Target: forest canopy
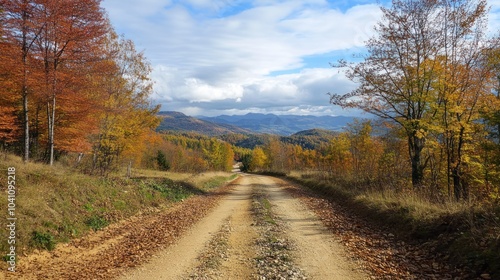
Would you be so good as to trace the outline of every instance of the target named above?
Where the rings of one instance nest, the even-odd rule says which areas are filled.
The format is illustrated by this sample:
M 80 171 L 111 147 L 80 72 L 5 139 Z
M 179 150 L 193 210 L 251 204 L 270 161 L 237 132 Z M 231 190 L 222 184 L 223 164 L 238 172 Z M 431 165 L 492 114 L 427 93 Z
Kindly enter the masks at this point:
M 58 156 L 69 152 L 92 155 L 91 171 L 103 171 L 111 166 L 116 157 L 136 155 L 142 152 L 144 140 L 152 135 L 158 123 L 156 115 L 159 107 L 153 105 L 149 99 L 152 92 L 152 82 L 149 77 L 151 67 L 144 54 L 136 50 L 133 42 L 116 34 L 98 0 L 68 1 L 46 0 L 21 0 L 9 1 L 1 0 L 0 5 L 0 111 L 0 143 L 3 148 L 22 154 L 24 161 L 34 160 L 47 162 L 52 165 Z

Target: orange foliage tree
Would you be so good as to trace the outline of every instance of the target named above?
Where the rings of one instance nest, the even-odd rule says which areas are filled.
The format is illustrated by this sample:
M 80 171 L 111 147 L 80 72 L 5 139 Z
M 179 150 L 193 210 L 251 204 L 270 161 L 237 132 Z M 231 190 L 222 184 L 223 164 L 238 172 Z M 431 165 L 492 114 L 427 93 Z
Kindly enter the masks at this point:
M 87 76 L 81 70 L 85 71 L 86 65 L 99 58 L 99 47 L 109 30 L 109 26 L 103 11 L 100 7 L 100 0 L 69 0 L 64 2 L 56 0 L 38 0 L 38 13 L 35 19 L 39 26 L 43 26 L 42 31 L 35 41 L 43 67 L 44 77 L 44 103 L 46 104 L 47 120 L 48 161 L 51 166 L 54 161 L 54 149 L 56 142 L 56 125 L 63 124 L 65 120 L 79 114 L 71 110 L 75 108 L 74 103 L 81 105 L 86 102 L 78 102 L 78 95 L 82 94 L 78 85 L 81 79 Z M 75 129 L 60 129 L 59 133 L 70 132 L 69 138 L 76 138 Z M 63 97 L 61 101 L 67 101 L 60 106 L 57 102 L 59 97 Z M 68 120 L 69 124 L 77 126 L 74 121 Z M 61 110 L 61 114 L 56 114 L 57 110 Z M 83 113 L 87 110 L 79 110 L 79 113 Z M 81 131 L 86 129 L 77 129 Z
M 2 54 L 5 56 L 11 56 L 12 59 L 2 60 L 2 64 L 8 68 L 3 70 L 10 74 L 8 78 L 11 84 L 6 87 L 12 86 L 12 93 L 19 94 L 22 101 L 23 143 L 23 158 L 25 162 L 29 160 L 30 154 L 30 145 L 29 100 L 34 91 L 32 73 L 36 73 L 35 69 L 37 64 L 34 44 L 36 40 L 42 32 L 43 26 L 39 25 L 35 20 L 37 18 L 39 6 L 35 1 L 27 0 L 0 0 L 0 23 L 4 28 L 4 34 L 2 34 L 3 44 L 8 46 L 4 50 L 9 50 Z M 8 63 L 10 61 L 15 63 Z
M 0 109 L 0 140 L 3 144 L 10 142 L 21 146 L 25 162 L 34 156 L 40 156 L 52 165 L 58 153 L 77 152 L 81 155 L 93 149 L 93 167 L 104 166 L 122 156 L 132 160 L 139 156 L 145 148 L 144 142 L 155 138 L 154 128 L 159 124 L 155 114 L 158 108 L 151 105 L 148 99 L 152 89 L 152 84 L 148 77 L 151 70 L 142 53 L 136 52 L 132 42 L 116 36 L 98 0 L 0 0 Z
M 3 61 L 0 64 L 0 138 L 0 144 L 3 146 L 15 141 L 19 136 L 21 132 L 18 122 L 17 113 L 17 107 L 16 105 L 19 101 L 20 96 L 16 94 L 15 74 L 12 70 L 15 66 L 14 56 L 15 51 L 14 47 L 5 40 L 4 36 L 6 33 L 2 25 L 0 28 L 0 61 Z

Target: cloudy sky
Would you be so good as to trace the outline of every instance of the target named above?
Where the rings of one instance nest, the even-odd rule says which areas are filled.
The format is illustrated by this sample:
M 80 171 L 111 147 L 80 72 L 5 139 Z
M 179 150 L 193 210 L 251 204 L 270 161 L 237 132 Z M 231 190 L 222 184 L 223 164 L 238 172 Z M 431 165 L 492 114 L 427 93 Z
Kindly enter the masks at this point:
M 102 5 L 106 10 L 117 32 L 134 41 L 138 50 L 143 50 L 154 68 L 152 78 L 155 82 L 154 102 L 161 104 L 164 111 L 179 111 L 192 116 L 200 115 L 211 116 L 226 114 L 243 114 L 254 112 L 283 114 L 340 115 L 355 115 L 359 113 L 345 110 L 329 104 L 328 92 L 344 93 L 355 87 L 338 70 L 331 67 L 329 63 L 334 63 L 339 59 L 351 59 L 354 54 L 364 53 L 364 43 L 373 33 L 373 27 L 381 16 L 379 5 L 388 5 L 389 1 L 355 0 L 195 0 L 103 0 Z M 490 16 L 490 25 L 494 27 L 500 26 L 498 13 L 499 1 L 489 1 L 493 7 Z

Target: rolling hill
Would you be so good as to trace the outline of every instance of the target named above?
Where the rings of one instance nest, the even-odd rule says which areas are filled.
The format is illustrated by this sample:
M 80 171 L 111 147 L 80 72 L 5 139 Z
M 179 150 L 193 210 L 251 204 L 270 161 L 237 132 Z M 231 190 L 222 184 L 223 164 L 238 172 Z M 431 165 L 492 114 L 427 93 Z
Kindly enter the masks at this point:
M 302 148 L 312 150 L 320 148 L 322 144 L 326 144 L 330 142 L 339 132 L 335 131 L 320 129 L 312 129 L 308 130 L 302 131 L 296 133 L 289 136 L 283 136 L 279 139 L 284 143 L 292 144 L 301 146 Z
M 301 146 L 303 149 L 307 149 L 311 150 L 315 149 L 319 149 L 323 144 L 328 144 L 339 132 L 320 129 L 312 129 L 310 130 L 303 131 L 287 136 L 280 136 L 278 139 L 283 143 L 297 145 Z M 236 146 L 251 149 L 253 149 L 257 146 L 261 146 L 266 144 L 274 136 L 269 134 L 251 134 L 249 135 L 245 135 L 238 139 L 229 139 L 225 136 L 222 137 L 222 139 Z
M 168 111 L 158 113 L 162 120 L 160 125 L 157 130 L 164 130 L 184 132 L 194 132 L 211 136 L 215 136 L 238 133 L 239 134 L 251 134 L 258 133 L 273 134 L 283 136 L 290 136 L 299 132 L 308 133 L 322 131 L 323 135 L 327 131 L 340 131 L 347 126 L 348 123 L 353 122 L 354 117 L 338 116 L 282 115 L 249 113 L 245 115 L 223 115 L 215 117 L 191 117 L 179 112 Z
M 341 131 L 346 125 L 354 120 L 354 117 L 338 116 L 322 116 L 300 115 L 283 115 L 267 114 L 249 113 L 245 115 L 223 115 L 215 117 L 198 117 L 199 119 L 222 125 L 228 125 L 235 126 L 258 133 L 265 133 L 281 135 L 291 135 L 298 132 L 313 129 L 321 129 L 335 131 Z
M 251 131 L 231 125 L 227 124 L 219 124 L 191 117 L 179 112 L 165 111 L 158 114 L 161 119 L 161 123 L 157 129 L 158 131 L 167 130 L 171 131 L 188 132 L 194 132 L 211 136 L 221 135 L 235 133 L 246 134 L 251 133 Z

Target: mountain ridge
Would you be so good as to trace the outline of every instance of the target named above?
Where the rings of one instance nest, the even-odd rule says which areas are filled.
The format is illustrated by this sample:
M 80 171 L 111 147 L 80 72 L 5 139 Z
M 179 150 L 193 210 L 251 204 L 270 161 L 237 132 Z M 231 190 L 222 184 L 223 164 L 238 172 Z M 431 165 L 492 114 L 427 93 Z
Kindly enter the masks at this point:
M 323 116 L 301 115 L 284 115 L 253 113 L 249 113 L 245 115 L 222 115 L 213 117 L 199 116 L 196 117 L 188 116 L 180 112 L 170 111 L 163 111 L 158 114 L 162 119 L 158 130 L 167 130 L 189 132 L 195 132 L 213 136 L 234 133 L 246 134 L 257 133 L 261 133 L 274 134 L 282 136 L 289 136 L 302 131 L 317 129 L 333 131 L 340 131 L 353 121 L 355 117 L 341 116 Z
M 162 111 L 157 114 L 161 119 L 160 124 L 157 129 L 158 131 L 167 130 L 171 131 L 188 132 L 194 132 L 208 135 L 213 136 L 233 133 L 248 134 L 252 133 L 251 131 L 247 130 L 227 124 L 218 124 L 211 122 L 199 119 L 194 117 L 188 116 L 180 112 L 170 111 Z
M 348 123 L 353 121 L 355 117 L 343 116 L 324 116 L 302 115 L 281 115 L 271 114 L 249 113 L 245 115 L 223 115 L 212 117 L 198 116 L 199 119 L 219 124 L 226 124 L 238 127 L 259 133 L 266 133 L 282 135 L 291 135 L 301 131 L 313 129 L 322 129 L 335 131 L 339 131 L 346 127 Z

